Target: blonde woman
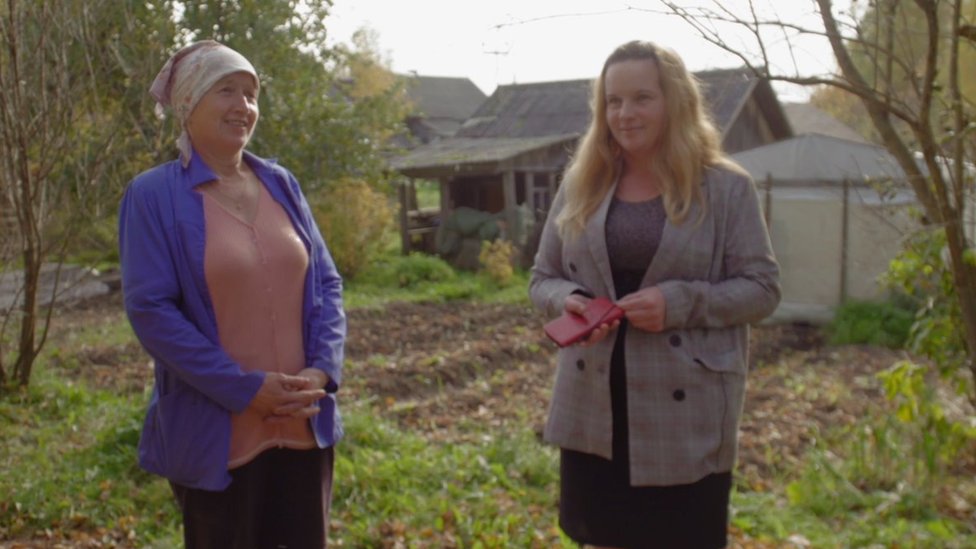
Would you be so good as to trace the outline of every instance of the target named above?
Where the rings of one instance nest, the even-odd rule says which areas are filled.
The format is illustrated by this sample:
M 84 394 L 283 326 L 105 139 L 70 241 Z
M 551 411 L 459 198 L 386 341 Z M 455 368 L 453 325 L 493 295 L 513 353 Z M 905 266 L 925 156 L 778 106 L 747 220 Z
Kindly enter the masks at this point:
M 578 543 L 599 547 L 708 549 L 726 546 L 729 498 L 746 377 L 749 325 L 771 314 L 780 300 L 778 270 L 752 181 L 721 152 L 718 133 L 705 112 L 697 82 L 674 52 L 645 41 L 621 45 L 608 57 L 594 86 L 591 125 L 580 143 L 549 213 L 532 270 L 529 294 L 534 304 L 551 316 L 581 312 L 591 297 L 608 297 L 626 312 L 623 321 L 599 327 L 584 342 L 558 350 L 556 378 L 544 438 L 561 448 L 560 525 Z

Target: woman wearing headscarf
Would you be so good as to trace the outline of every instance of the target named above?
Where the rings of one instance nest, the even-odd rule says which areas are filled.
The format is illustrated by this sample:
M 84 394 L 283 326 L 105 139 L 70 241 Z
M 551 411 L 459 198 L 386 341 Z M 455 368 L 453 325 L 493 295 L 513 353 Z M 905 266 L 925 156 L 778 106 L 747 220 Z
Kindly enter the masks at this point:
M 187 548 L 325 547 L 331 496 L 334 446 L 343 434 L 334 394 L 340 385 L 346 329 L 341 280 L 296 179 L 287 169 L 244 150 L 258 122 L 259 77 L 250 62 L 236 51 L 211 40 L 184 47 L 167 61 L 150 88 L 160 113 L 169 108 L 180 124 L 179 157 L 136 176 L 128 185 L 119 210 L 119 242 L 125 308 L 135 334 L 154 361 L 155 382 L 139 446 L 140 466 L 169 480 L 182 513 Z
M 728 505 L 747 367 L 749 324 L 768 316 L 779 303 L 778 270 L 752 180 L 722 153 L 718 133 L 703 108 L 699 86 L 676 53 L 648 42 L 634 41 L 622 45 L 609 55 L 593 88 L 591 124 L 571 162 L 546 220 L 530 281 L 530 296 L 537 307 L 551 315 L 582 313 L 592 297 L 607 297 L 625 312 L 623 321 L 602 324 L 582 343 L 561 348 L 544 439 L 561 447 L 560 525 L 574 541 L 600 547 L 716 549 L 727 544 Z

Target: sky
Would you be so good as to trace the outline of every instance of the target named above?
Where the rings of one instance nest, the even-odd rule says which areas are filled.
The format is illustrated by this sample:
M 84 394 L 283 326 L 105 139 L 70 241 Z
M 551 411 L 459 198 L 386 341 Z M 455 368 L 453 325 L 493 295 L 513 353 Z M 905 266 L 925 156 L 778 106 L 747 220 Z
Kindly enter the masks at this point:
M 661 12 L 663 7 L 657 0 L 480 0 L 335 0 L 327 23 L 332 43 L 349 43 L 353 32 L 366 26 L 377 34 L 379 51 L 395 72 L 470 78 L 485 94 L 491 94 L 498 85 L 596 77 L 606 56 L 617 46 L 632 39 L 650 40 L 676 50 L 692 71 L 741 66 L 741 60 L 702 39 L 684 20 Z M 798 66 L 803 74 L 828 73 L 834 69 L 833 58 L 825 39 L 793 41 L 797 48 L 792 57 L 781 39 L 771 49 L 776 65 L 786 68 Z M 752 0 L 760 14 L 818 29 L 819 16 L 813 0 Z M 810 90 L 787 85 L 775 84 L 782 101 L 804 101 Z M 749 0 L 723 0 L 722 5 L 737 13 L 748 13 Z M 742 44 L 746 52 L 755 48 L 733 29 L 722 29 L 728 41 Z M 682 5 L 715 5 L 707 0 L 685 0 Z

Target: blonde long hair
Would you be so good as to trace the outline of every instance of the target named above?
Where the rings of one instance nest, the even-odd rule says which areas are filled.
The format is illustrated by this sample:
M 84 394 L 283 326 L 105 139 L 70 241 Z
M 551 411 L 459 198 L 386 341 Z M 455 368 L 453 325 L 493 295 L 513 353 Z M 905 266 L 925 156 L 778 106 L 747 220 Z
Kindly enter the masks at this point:
M 676 225 L 684 222 L 694 201 L 700 203 L 704 214 L 701 185 L 704 169 L 712 165 L 742 171 L 722 152 L 719 133 L 703 106 L 698 81 L 686 68 L 680 57 L 673 51 L 645 41 L 632 41 L 618 47 L 607 59 L 599 76 L 594 82 L 591 100 L 592 120 L 564 174 L 566 203 L 556 220 L 561 236 L 575 236 L 581 233 L 587 222 L 599 206 L 621 172 L 620 149 L 610 132 L 606 118 L 605 79 L 608 68 L 615 63 L 634 60 L 651 60 L 657 65 L 666 106 L 667 125 L 662 137 L 660 153 L 652 168 L 659 182 L 668 219 Z

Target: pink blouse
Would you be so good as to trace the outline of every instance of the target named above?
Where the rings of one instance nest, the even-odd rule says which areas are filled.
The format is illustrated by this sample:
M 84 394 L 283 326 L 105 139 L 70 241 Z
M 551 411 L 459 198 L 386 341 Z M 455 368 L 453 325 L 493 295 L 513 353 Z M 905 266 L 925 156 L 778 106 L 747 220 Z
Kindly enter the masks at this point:
M 246 370 L 296 374 L 305 367 L 301 320 L 305 274 L 308 267 L 307 252 L 283 208 L 260 186 L 255 220 L 249 223 L 226 208 L 214 198 L 203 192 L 206 229 L 204 265 L 206 281 L 215 312 L 220 343 L 225 351 Z M 273 447 L 308 449 L 316 445 L 307 419 L 269 419 L 248 408 L 238 414 L 233 414 L 228 468 L 235 468 L 247 463 L 264 450 Z

